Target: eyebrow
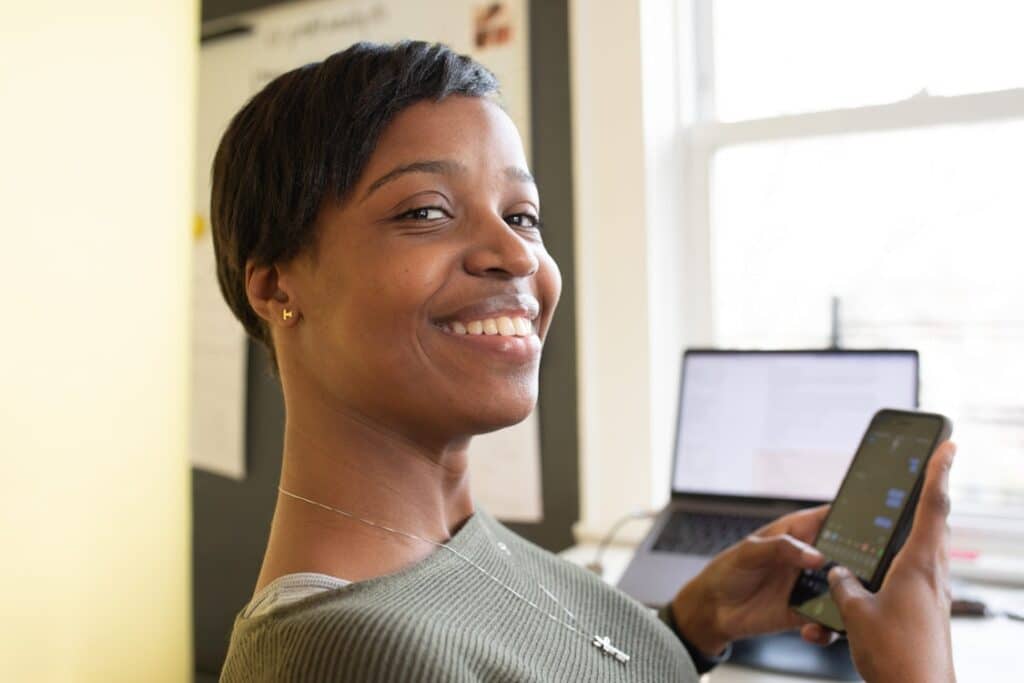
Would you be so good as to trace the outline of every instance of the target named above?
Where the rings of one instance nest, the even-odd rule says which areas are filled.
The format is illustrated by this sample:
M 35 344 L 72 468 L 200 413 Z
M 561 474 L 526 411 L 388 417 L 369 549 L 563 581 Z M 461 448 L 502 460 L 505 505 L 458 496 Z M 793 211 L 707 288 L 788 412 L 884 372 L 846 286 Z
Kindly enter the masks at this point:
M 425 160 L 414 162 L 397 167 L 372 182 L 363 197 L 364 200 L 382 186 L 405 175 L 412 173 L 429 173 L 445 175 L 452 175 L 468 172 L 468 168 L 459 162 L 448 160 Z M 504 169 L 504 175 L 514 181 L 535 184 L 534 178 L 522 168 L 511 166 Z
M 535 180 L 532 175 L 523 169 L 516 167 L 507 167 L 504 171 L 505 176 L 512 180 L 524 183 L 536 184 Z

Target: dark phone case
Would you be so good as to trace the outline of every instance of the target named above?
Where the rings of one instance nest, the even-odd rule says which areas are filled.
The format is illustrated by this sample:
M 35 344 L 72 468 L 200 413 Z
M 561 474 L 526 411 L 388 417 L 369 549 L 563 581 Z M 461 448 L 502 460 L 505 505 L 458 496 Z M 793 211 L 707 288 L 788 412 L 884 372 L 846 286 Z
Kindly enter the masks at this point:
M 866 589 L 872 592 L 877 592 L 894 558 L 905 542 L 909 534 L 920 495 L 928 465 L 936 447 L 951 437 L 952 431 L 952 422 L 941 414 L 891 409 L 882 409 L 873 416 L 851 461 L 851 465 L 844 477 L 843 484 L 864 445 L 866 439 L 876 421 L 881 417 L 891 415 L 917 417 L 925 416 L 940 419 L 940 430 L 923 462 L 914 486 L 902 511 L 891 538 L 870 581 L 859 579 Z M 815 572 L 804 572 L 797 578 L 789 598 L 789 604 L 798 614 L 845 635 L 845 630 L 836 626 L 817 619 L 815 615 L 802 610 L 799 606 L 822 594 L 820 587 L 823 581 L 827 593 L 827 573 L 835 563 L 829 562 L 822 569 Z M 820 531 L 814 542 L 816 547 L 820 536 Z M 818 588 L 813 588 L 808 584 L 817 584 Z M 828 518 L 821 523 L 823 529 Z

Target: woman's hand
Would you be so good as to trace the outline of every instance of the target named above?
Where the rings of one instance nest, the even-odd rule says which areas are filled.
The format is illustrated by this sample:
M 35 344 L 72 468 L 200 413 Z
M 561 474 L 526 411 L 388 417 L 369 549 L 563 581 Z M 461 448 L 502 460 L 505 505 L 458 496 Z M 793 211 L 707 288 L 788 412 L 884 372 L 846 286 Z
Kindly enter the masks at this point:
M 788 599 L 800 569 L 820 569 L 826 559 L 809 544 L 815 537 L 828 511 L 828 505 L 785 515 L 715 557 L 699 575 L 686 584 L 673 600 L 672 608 L 677 626 L 687 640 L 709 656 L 717 655 L 734 639 L 800 627 L 808 622 L 790 610 Z M 829 642 L 831 635 L 825 632 L 803 632 L 805 638 L 823 644 Z
M 948 475 L 955 450 L 953 443 L 947 442 L 939 447 L 929 462 L 920 500 L 907 541 L 894 560 L 878 593 L 870 593 L 849 570 L 838 566 L 829 573 L 831 592 L 844 621 L 854 662 L 859 671 L 869 683 L 896 681 L 909 683 L 954 681 L 955 675 L 952 660 L 950 629 L 950 597 L 948 585 L 949 532 L 946 522 L 949 508 Z M 814 623 L 801 629 L 806 639 L 822 641 L 826 630 Z

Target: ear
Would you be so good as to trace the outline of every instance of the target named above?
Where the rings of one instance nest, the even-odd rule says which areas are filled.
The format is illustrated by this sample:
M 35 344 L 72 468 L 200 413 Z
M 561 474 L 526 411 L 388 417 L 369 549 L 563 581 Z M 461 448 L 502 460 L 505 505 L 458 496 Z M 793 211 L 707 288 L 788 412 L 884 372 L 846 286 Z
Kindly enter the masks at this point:
M 247 298 L 254 311 L 271 326 L 290 327 L 298 323 L 300 316 L 292 288 L 279 265 L 258 266 L 251 260 L 246 263 L 245 280 Z

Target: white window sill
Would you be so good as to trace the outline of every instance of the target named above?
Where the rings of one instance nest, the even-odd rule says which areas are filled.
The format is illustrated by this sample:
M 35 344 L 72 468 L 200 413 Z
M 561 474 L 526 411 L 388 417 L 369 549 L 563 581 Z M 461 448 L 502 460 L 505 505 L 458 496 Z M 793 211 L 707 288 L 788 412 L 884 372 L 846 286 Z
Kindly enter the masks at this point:
M 959 513 L 951 515 L 950 522 L 952 541 L 951 573 L 958 578 L 1010 585 L 1024 586 L 1024 518 L 1016 517 Z

